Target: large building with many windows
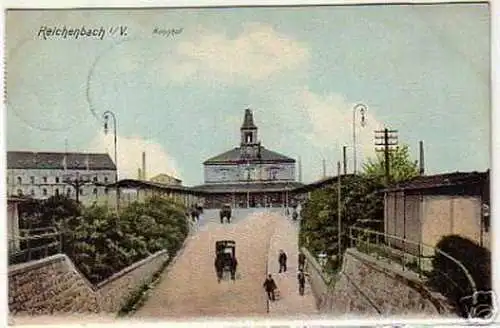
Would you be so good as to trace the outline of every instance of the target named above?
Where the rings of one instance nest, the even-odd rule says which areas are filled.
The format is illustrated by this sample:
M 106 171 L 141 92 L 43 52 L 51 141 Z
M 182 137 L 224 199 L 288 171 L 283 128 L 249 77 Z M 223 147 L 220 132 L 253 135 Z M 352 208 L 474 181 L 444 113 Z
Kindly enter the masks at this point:
M 288 204 L 290 196 L 288 191 L 302 185 L 296 181 L 296 160 L 266 148 L 262 145 L 258 137 L 258 129 L 254 122 L 253 114 L 250 109 L 245 109 L 243 123 L 240 129 L 241 138 L 239 146 L 206 160 L 203 164 L 205 181 L 203 185 L 193 188 L 208 193 L 205 200 L 205 207 L 218 207 L 225 203 L 230 204 L 234 207 L 241 207 L 282 206 Z
M 7 196 L 26 196 L 38 199 L 45 199 L 58 194 L 63 194 L 76 200 L 78 194 L 79 201 L 85 204 L 90 204 L 108 199 L 110 191 L 103 184 L 115 183 L 116 177 L 116 166 L 107 153 L 73 153 L 51 152 L 7 151 Z

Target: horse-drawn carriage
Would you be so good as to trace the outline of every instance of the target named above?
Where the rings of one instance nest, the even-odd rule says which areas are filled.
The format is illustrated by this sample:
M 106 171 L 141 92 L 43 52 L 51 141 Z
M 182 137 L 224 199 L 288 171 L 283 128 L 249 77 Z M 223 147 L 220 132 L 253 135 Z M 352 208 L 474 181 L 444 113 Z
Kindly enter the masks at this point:
M 221 209 L 220 212 L 220 221 L 222 225 L 224 222 L 224 218 L 226 218 L 227 222 L 230 223 L 232 214 L 231 207 L 231 205 L 229 204 L 224 204 Z
M 221 240 L 216 242 L 215 246 L 216 250 L 216 258 L 214 263 L 217 275 L 218 281 L 219 282 L 223 279 L 224 273 L 230 273 L 231 279 L 235 280 L 237 266 L 237 262 L 235 254 L 235 240 Z

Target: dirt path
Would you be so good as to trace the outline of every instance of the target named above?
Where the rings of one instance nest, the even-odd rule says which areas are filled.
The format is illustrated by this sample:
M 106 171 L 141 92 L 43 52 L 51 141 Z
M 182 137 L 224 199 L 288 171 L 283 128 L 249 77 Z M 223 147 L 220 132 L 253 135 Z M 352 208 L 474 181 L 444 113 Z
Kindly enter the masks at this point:
M 277 219 L 277 215 L 260 213 L 251 216 L 236 223 L 227 225 L 210 222 L 204 231 L 201 231 L 188 242 L 181 256 L 164 275 L 161 281 L 152 292 L 145 304 L 134 314 L 134 319 L 142 318 L 146 320 L 150 318 L 193 319 L 197 317 L 236 317 L 261 316 L 266 315 L 267 306 L 265 297 L 261 285 L 266 273 L 266 264 L 268 257 L 269 242 Z M 237 279 L 235 282 L 229 281 L 223 281 L 218 285 L 213 265 L 215 241 L 221 239 L 234 239 L 236 243 L 236 254 L 239 262 Z

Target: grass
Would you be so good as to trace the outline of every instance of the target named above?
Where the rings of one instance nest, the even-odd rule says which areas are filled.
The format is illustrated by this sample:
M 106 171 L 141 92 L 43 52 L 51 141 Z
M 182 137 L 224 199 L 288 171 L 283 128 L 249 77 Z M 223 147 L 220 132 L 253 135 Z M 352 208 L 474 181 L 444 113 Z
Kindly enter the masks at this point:
M 118 313 L 117 317 L 123 317 L 129 315 L 133 313 L 144 304 L 148 297 L 150 291 L 159 283 L 161 276 L 163 272 L 168 266 L 173 258 L 169 257 L 159 269 L 153 275 L 150 283 L 145 283 L 134 292 L 130 296 L 125 304 Z

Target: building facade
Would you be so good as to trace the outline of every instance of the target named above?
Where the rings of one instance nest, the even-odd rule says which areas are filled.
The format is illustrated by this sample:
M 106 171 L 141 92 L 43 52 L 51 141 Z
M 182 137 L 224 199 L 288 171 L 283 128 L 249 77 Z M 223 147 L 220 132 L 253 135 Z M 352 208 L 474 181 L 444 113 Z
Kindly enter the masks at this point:
M 472 172 L 468 173 L 459 172 L 455 173 L 430 176 L 422 176 L 391 188 L 385 191 L 385 212 L 384 216 L 385 232 L 412 241 L 435 247 L 444 236 L 457 235 L 466 238 L 487 249 L 491 249 L 489 213 L 484 209 L 489 207 L 489 172 Z M 418 250 L 418 246 L 406 244 L 404 248 L 417 254 L 419 251 L 425 253 L 431 249 Z M 394 241 L 394 245 L 400 243 Z
M 168 185 L 175 185 L 179 186 L 182 185 L 182 180 L 176 178 L 172 176 L 165 174 L 158 174 L 150 179 L 151 182 L 160 183 Z
M 45 199 L 57 195 L 64 195 L 75 200 L 77 191 L 79 200 L 86 205 L 105 202 L 108 198 L 110 191 L 104 185 L 116 182 L 116 166 L 108 154 L 90 153 L 34 152 L 16 151 L 7 151 L 7 195 L 12 196 L 28 196 L 35 199 Z M 78 181 L 82 183 L 78 190 L 69 181 Z
M 266 148 L 262 145 L 258 137 L 258 129 L 254 122 L 253 113 L 249 108 L 245 110 L 243 123 L 240 129 L 240 146 L 208 159 L 204 163 L 204 184 L 193 188 L 210 193 L 208 194 L 205 206 L 209 208 L 218 207 L 225 203 L 229 203 L 234 207 L 286 206 L 290 200 L 289 191 L 301 184 L 296 181 L 296 160 Z

